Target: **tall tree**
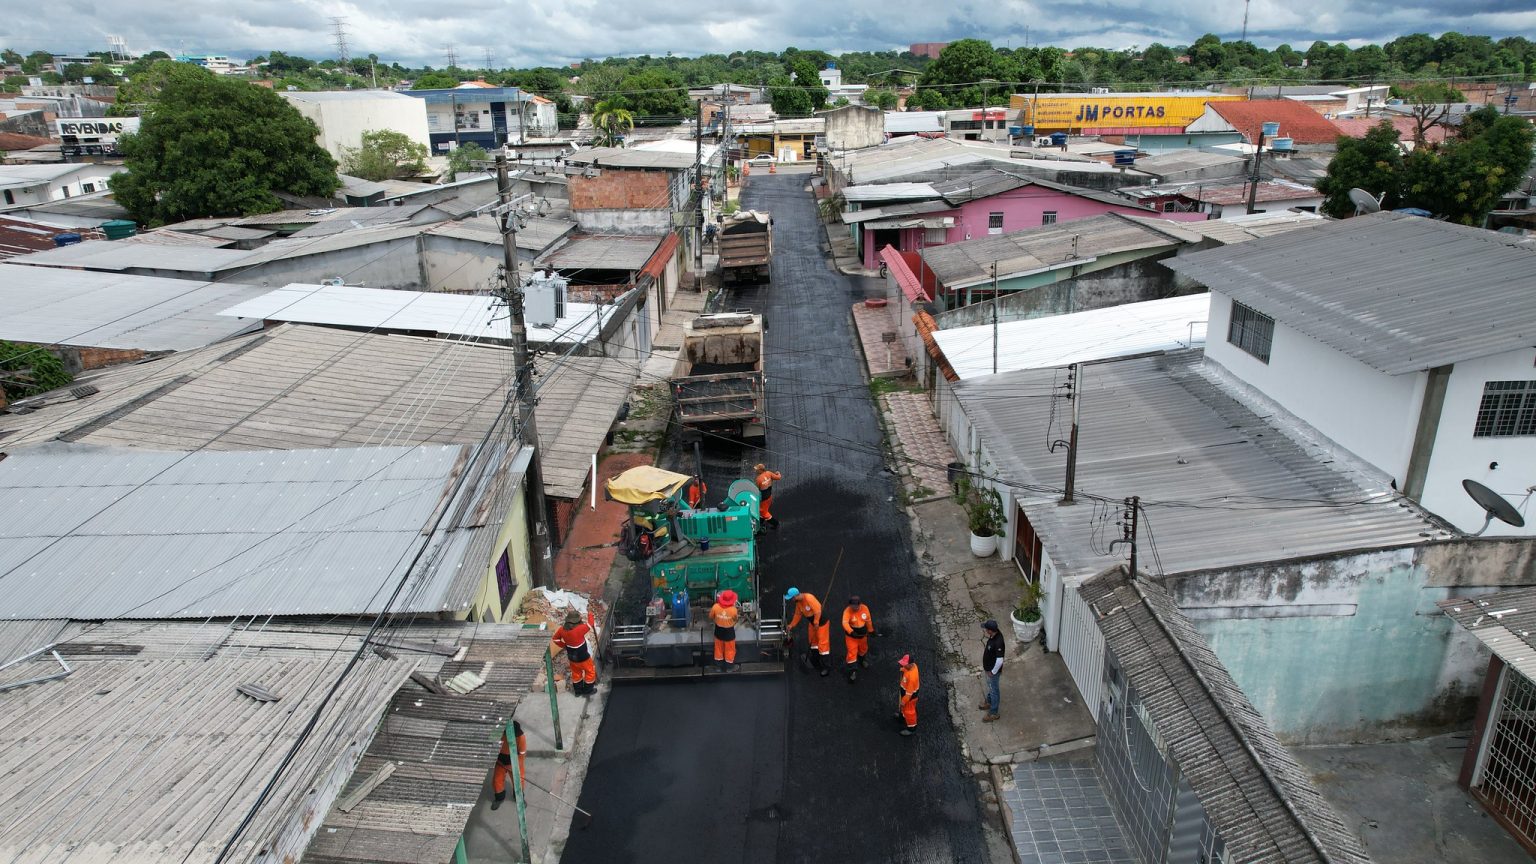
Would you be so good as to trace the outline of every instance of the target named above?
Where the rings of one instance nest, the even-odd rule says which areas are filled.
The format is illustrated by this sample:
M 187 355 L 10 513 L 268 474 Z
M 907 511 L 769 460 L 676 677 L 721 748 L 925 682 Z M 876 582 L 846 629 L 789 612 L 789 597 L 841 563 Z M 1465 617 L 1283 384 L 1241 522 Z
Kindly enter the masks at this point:
M 450 152 L 447 159 L 447 180 L 451 182 L 458 179 L 460 174 L 482 170 L 473 163 L 488 161 L 490 157 L 485 149 L 478 144 L 471 142 L 459 146 Z
M 118 202 L 144 224 L 159 224 L 201 217 L 247 215 L 281 209 L 275 190 L 299 196 L 329 196 L 339 186 L 334 159 L 316 143 L 318 128 L 277 94 L 239 79 L 217 76 L 196 65 L 169 63 L 158 91 L 146 107 L 139 132 L 119 139 L 128 171 L 115 175 L 109 182 Z
M 592 117 L 593 125 L 597 132 L 597 143 L 601 146 L 622 146 L 622 137 L 635 127 L 634 113 L 613 100 L 604 100 L 596 103 L 593 108 Z
M 826 106 L 830 92 L 822 83 L 817 66 L 806 55 L 799 55 L 790 64 L 795 86 L 801 89 L 809 99 L 811 111 L 819 110 Z
M 412 90 L 443 89 L 452 89 L 458 86 L 459 82 L 458 78 L 446 72 L 429 72 L 416 78 L 412 85 Z
M 1352 188 L 1361 188 L 1379 198 L 1383 196 L 1382 205 L 1389 209 L 1397 206 L 1401 181 L 1402 159 L 1398 133 L 1389 121 L 1384 120 L 1360 139 L 1341 138 L 1324 177 L 1317 184 L 1318 190 L 1326 196 L 1321 209 L 1328 215 L 1341 219 L 1355 214 L 1355 205 L 1347 195 Z

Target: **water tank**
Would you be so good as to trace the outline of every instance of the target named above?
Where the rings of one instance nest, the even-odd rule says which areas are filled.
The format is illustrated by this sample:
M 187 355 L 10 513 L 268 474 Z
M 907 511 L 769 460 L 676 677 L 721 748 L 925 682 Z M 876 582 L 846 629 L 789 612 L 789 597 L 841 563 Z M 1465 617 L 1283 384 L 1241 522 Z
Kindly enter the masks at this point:
M 103 223 L 100 227 L 107 240 L 120 240 L 136 235 L 137 224 L 129 220 L 111 220 Z
M 1137 151 L 1133 150 L 1116 150 L 1113 155 L 1115 165 L 1132 165 L 1135 161 Z
M 1022 126 L 1010 127 L 1010 134 L 1019 137 L 1032 137 L 1035 132 L 1035 125 L 1020 125 Z
M 1290 152 L 1293 148 L 1293 139 L 1286 137 L 1276 137 L 1270 142 L 1270 146 L 1273 151 L 1284 152 Z
M 54 236 L 53 241 L 57 247 L 62 247 L 77 244 L 81 242 L 82 238 L 80 234 L 71 232 L 66 232 Z
M 1068 137 L 1066 133 L 1058 132 L 1052 134 L 1050 137 L 1052 146 L 1061 147 L 1065 146 L 1067 143 Z
M 1262 125 L 1262 135 L 1265 137 L 1273 137 L 1279 134 L 1280 124 L 1277 122 L 1264 122 Z

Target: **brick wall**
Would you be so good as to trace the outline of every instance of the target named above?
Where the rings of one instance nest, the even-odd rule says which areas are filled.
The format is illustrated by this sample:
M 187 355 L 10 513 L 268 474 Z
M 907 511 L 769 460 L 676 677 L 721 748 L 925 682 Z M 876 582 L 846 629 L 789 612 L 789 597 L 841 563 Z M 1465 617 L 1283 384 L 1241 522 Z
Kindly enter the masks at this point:
M 670 209 L 669 173 L 662 171 L 640 171 L 605 169 L 598 177 L 571 176 L 569 182 L 569 197 L 571 210 L 632 209 Z
M 117 364 L 140 361 L 145 357 L 144 351 L 137 349 L 79 348 L 73 350 L 77 353 L 81 370 L 91 370 Z

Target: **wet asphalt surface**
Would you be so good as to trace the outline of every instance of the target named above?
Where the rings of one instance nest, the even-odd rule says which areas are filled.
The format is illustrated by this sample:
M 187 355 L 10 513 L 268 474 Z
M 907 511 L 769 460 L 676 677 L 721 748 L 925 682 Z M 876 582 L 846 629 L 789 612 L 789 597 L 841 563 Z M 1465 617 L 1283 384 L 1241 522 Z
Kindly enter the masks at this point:
M 792 669 L 780 676 L 619 685 L 611 691 L 579 803 L 597 817 L 588 829 L 572 829 L 562 864 L 637 864 L 691 862 L 987 862 L 975 782 L 960 753 L 938 671 L 930 604 L 914 562 L 907 524 L 896 500 L 896 479 L 884 468 L 876 409 L 867 390 L 848 309 L 865 291 L 831 267 L 805 173 L 752 176 L 742 204 L 774 215 L 772 282 L 767 287 L 738 289 L 724 308 L 746 308 L 766 314 L 769 429 L 765 451 L 707 439 L 701 447 L 705 480 L 716 494 L 760 460 L 782 473 L 772 507 L 782 526 L 762 539 L 763 595 L 774 603 L 792 585 L 823 598 L 832 619 L 833 674 L 825 678 Z M 872 640 L 872 664 L 851 686 L 842 674 L 841 612 L 850 593 L 860 593 L 884 636 Z M 896 734 L 897 657 L 910 652 L 922 671 L 918 735 L 907 739 Z M 694 451 L 674 437 L 663 460 L 666 467 L 692 471 Z

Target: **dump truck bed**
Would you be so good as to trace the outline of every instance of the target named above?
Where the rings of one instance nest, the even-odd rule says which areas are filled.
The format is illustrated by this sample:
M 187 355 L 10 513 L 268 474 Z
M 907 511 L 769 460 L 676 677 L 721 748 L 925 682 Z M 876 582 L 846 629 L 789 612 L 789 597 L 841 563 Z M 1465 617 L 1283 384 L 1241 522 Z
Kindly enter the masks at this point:
M 761 320 L 750 313 L 725 313 L 698 317 L 684 325 L 684 343 L 671 384 L 680 422 L 686 426 L 752 437 L 760 436 L 765 415 Z

